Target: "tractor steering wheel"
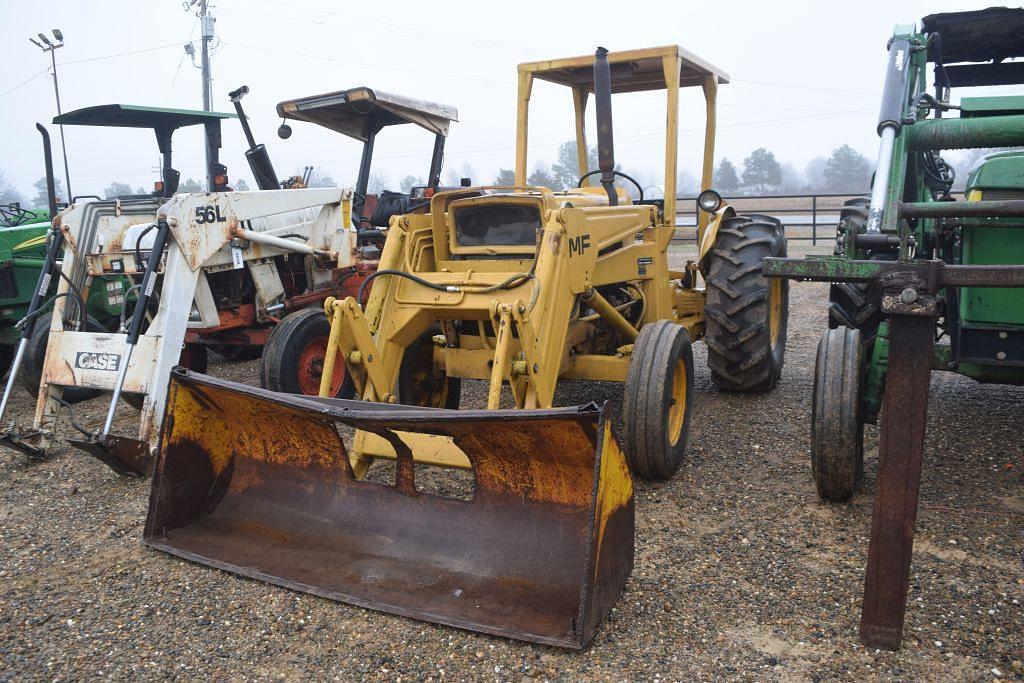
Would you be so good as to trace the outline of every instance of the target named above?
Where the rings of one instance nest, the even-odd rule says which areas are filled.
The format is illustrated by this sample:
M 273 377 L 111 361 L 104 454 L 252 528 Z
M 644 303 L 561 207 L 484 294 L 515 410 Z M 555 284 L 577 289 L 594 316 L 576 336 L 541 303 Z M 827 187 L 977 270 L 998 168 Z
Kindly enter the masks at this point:
M 642 186 L 632 177 L 620 171 L 615 170 L 611 172 L 615 175 L 623 178 L 632 184 L 638 190 L 638 202 L 642 202 L 644 199 L 644 192 Z M 577 187 L 582 187 L 585 180 L 594 175 L 601 173 L 601 170 L 593 170 L 580 177 L 577 184 Z

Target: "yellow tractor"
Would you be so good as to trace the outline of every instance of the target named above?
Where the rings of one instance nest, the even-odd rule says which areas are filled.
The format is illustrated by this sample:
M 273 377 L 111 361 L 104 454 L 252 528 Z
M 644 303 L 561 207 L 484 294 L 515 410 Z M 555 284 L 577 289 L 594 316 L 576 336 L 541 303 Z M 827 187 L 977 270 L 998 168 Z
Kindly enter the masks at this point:
M 713 162 L 715 94 L 722 72 L 674 46 L 520 65 L 516 188 L 475 187 L 440 193 L 432 199 L 429 215 L 402 217 L 392 224 L 365 311 L 354 298 L 327 301 L 326 310 L 333 323 L 327 365 L 343 358 L 363 400 L 451 408 L 459 407 L 460 379 L 489 380 L 488 409 L 499 408 L 503 387 L 508 385 L 516 408 L 551 408 L 559 379 L 626 382 L 622 420 L 623 448 L 636 475 L 663 480 L 676 472 L 684 453 L 690 411 L 693 366 L 691 342 L 705 337 L 712 379 L 725 390 L 762 391 L 773 388 L 782 369 L 786 326 L 787 289 L 760 275 L 762 257 L 785 254 L 784 226 L 768 216 L 739 216 L 711 189 L 700 197 L 699 255 L 678 272 L 669 268 L 668 249 L 676 231 L 675 195 L 678 87 L 702 85 L 709 104 L 702 186 L 708 190 Z M 561 192 L 526 186 L 528 111 L 534 78 L 570 86 L 575 104 L 580 171 L 579 188 Z M 645 199 L 640 184 L 614 168 L 610 95 L 614 93 L 656 89 L 668 91 L 664 199 Z M 357 436 L 353 465 L 360 475 L 377 456 L 395 457 L 386 442 L 368 432 Z M 586 170 L 585 108 L 589 91 L 595 93 L 600 169 Z M 467 467 L 465 459 L 435 436 L 420 437 L 424 463 Z M 615 186 L 617 177 L 633 186 L 635 198 Z
M 692 340 L 706 339 L 712 379 L 724 389 L 761 392 L 773 388 L 782 369 L 787 317 L 787 284 L 761 276 L 762 258 L 786 255 L 783 225 L 768 216 L 740 216 L 710 188 L 714 146 L 716 93 L 726 74 L 675 45 L 523 64 L 519 68 L 516 187 L 465 187 L 433 195 L 428 212 L 393 217 L 365 307 L 363 295 L 324 302 L 331 325 L 320 399 L 277 394 L 178 370 L 172 376 L 146 534 L 150 546 L 229 570 L 385 611 L 550 644 L 581 648 L 615 601 L 633 565 L 633 502 L 630 472 L 661 480 L 677 471 L 685 450 L 693 387 Z M 580 166 L 579 188 L 560 191 L 526 185 L 529 99 L 535 78 L 564 85 L 573 91 Z M 664 199 L 647 199 L 638 183 L 614 167 L 611 95 L 650 90 L 667 91 Z M 696 253 L 680 271 L 669 268 L 669 246 L 675 234 L 679 87 L 701 86 L 708 104 Z M 553 408 L 560 379 L 625 382 L 620 451 L 608 407 Z M 416 482 L 430 477 L 414 464 L 469 468 L 474 472 L 472 497 L 458 500 L 423 492 Z M 488 380 L 487 410 L 442 410 L 458 408 L 461 379 Z M 585 109 L 594 93 L 600 169 L 586 169 Z M 344 363 L 362 401 L 327 398 L 335 363 Z M 361 480 L 375 458 L 398 458 L 393 487 Z M 348 448 L 337 422 L 356 430 Z M 635 196 L 616 185 L 635 185 Z

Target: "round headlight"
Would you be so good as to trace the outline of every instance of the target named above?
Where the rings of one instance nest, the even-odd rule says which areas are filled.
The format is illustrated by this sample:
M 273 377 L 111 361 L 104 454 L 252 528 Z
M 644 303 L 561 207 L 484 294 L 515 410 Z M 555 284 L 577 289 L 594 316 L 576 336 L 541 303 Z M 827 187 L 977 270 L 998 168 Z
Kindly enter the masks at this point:
M 707 189 L 700 193 L 697 199 L 697 203 L 700 209 L 709 213 L 714 213 L 721 207 L 723 200 L 719 193 L 712 189 Z

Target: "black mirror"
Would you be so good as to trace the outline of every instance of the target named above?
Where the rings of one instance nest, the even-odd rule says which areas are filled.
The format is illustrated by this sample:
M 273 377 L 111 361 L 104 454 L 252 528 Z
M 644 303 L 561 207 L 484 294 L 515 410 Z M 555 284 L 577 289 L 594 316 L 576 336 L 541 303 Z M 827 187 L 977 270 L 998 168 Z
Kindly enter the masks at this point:
M 164 169 L 164 188 L 163 197 L 172 197 L 177 192 L 180 180 L 180 172 L 172 168 Z

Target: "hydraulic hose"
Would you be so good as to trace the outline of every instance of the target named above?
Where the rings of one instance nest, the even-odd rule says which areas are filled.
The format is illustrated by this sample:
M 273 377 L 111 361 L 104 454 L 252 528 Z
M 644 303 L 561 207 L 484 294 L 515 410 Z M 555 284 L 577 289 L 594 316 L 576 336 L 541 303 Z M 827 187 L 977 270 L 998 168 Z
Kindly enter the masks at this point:
M 380 276 L 389 275 L 406 278 L 430 289 L 443 292 L 456 292 L 471 291 L 475 293 L 488 293 L 504 289 L 511 289 L 535 277 L 532 273 L 519 273 L 512 276 L 501 283 L 482 287 L 471 285 L 445 285 L 432 282 L 404 271 L 389 269 L 376 271 L 368 276 L 360 285 L 357 294 L 357 301 L 361 304 L 366 286 L 373 280 Z

